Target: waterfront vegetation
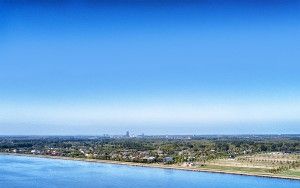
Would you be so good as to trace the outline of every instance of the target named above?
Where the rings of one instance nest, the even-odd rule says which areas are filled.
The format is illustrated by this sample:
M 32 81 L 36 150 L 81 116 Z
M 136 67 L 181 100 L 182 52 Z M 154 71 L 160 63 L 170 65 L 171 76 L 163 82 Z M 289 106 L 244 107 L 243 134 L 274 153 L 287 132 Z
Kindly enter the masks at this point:
M 300 135 L 256 135 L 234 136 L 152 136 L 145 136 L 131 137 L 127 136 L 77 137 L 40 137 L 28 137 L 4 136 L 0 137 L 0 151 L 4 153 L 11 153 L 37 155 L 53 156 L 75 158 L 139 163 L 150 165 L 162 165 L 181 168 L 227 172 L 232 172 L 250 174 L 269 174 L 279 176 L 300 178 Z

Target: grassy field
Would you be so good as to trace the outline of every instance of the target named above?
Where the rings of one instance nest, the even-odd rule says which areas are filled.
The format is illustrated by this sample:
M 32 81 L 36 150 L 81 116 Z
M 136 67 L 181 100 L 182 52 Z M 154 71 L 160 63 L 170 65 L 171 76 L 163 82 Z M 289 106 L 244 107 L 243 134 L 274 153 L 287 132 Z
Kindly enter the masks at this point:
M 212 170 L 228 172 L 232 172 L 252 174 L 269 174 L 278 176 L 291 177 L 296 177 L 300 178 L 300 154 L 287 154 L 281 153 L 275 152 L 277 153 L 267 153 L 252 155 L 247 155 L 234 158 L 230 158 L 218 159 L 211 161 L 207 162 L 203 165 L 196 166 L 197 168 L 205 170 Z
M 268 171 L 266 169 L 258 168 L 243 167 L 229 166 L 212 165 L 207 165 L 199 167 L 201 169 L 211 169 L 219 171 L 224 171 L 237 172 L 254 173 L 258 172 L 263 173 L 268 173 Z
M 284 171 L 278 174 L 280 174 L 289 176 L 293 176 L 300 177 L 300 168 L 296 168 L 298 169 L 290 169 L 286 171 Z

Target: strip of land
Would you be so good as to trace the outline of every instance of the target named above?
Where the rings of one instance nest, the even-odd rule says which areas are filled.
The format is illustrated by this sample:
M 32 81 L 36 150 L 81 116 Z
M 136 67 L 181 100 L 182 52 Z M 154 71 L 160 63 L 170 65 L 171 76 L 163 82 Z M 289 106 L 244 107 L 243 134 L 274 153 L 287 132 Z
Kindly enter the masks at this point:
M 145 163 L 125 162 L 109 160 L 101 160 L 97 159 L 79 158 L 65 157 L 59 156 L 41 155 L 27 154 L 9 153 L 1 152 L 1 155 L 8 155 L 21 156 L 32 157 L 45 158 L 56 159 L 67 160 L 80 161 L 89 162 L 102 163 L 122 165 L 126 165 L 140 167 L 147 167 L 154 168 L 171 169 L 178 170 L 195 171 L 202 172 L 221 173 L 239 175 L 253 176 L 273 178 L 278 178 L 296 180 L 300 180 L 300 168 L 295 169 L 286 171 L 282 173 L 277 174 L 271 173 L 266 172 L 260 168 L 245 167 L 241 167 L 226 165 L 222 165 L 224 166 L 209 164 L 201 167 L 197 166 L 184 166 L 176 164 L 149 163 L 149 164 Z
M 126 135 L 112 136 L 39 136 L 0 136 L 0 152 L 22 155 L 85 161 L 136 166 L 183 170 L 212 172 L 259 176 L 294 179 L 300 180 L 300 135 L 226 135 L 222 136 L 214 135 L 210 136 L 188 135 L 183 135 L 163 136 L 159 135 L 131 137 L 127 131 Z

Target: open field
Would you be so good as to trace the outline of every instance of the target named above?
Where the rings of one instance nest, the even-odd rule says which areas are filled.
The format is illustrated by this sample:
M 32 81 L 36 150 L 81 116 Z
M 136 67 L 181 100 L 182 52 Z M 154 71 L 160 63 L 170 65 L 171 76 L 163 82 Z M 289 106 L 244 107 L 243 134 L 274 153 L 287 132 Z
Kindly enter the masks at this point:
M 271 153 L 267 153 L 251 155 L 240 156 L 235 158 L 220 159 L 216 159 L 208 162 L 199 166 L 198 168 L 203 169 L 208 169 L 224 171 L 247 173 L 271 174 L 295 177 L 300 177 L 300 154 L 290 154 L 278 152 L 273 152 Z
M 300 168 L 299 167 L 295 169 L 290 169 L 286 171 L 279 173 L 280 174 L 290 176 L 300 177 Z

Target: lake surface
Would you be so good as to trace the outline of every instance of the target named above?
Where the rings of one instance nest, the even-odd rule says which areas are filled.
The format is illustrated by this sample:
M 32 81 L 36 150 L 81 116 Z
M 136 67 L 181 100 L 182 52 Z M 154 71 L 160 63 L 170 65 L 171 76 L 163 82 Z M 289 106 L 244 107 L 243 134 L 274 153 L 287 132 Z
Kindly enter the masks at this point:
M 175 170 L 138 167 L 119 165 L 95 163 L 50 159 L 37 158 L 21 156 L 14 156 L 0 155 L 0 187 L 44 187 L 70 187 L 74 188 L 77 187 L 126 188 L 132 188 L 136 187 L 151 188 L 165 187 L 172 188 L 181 188 L 185 187 L 194 188 L 235 188 L 239 187 L 246 188 L 258 188 L 262 187 L 275 188 L 300 188 L 300 181 L 296 180 L 291 180 L 268 178 L 245 176 L 224 174 L 200 172 L 194 172 Z

